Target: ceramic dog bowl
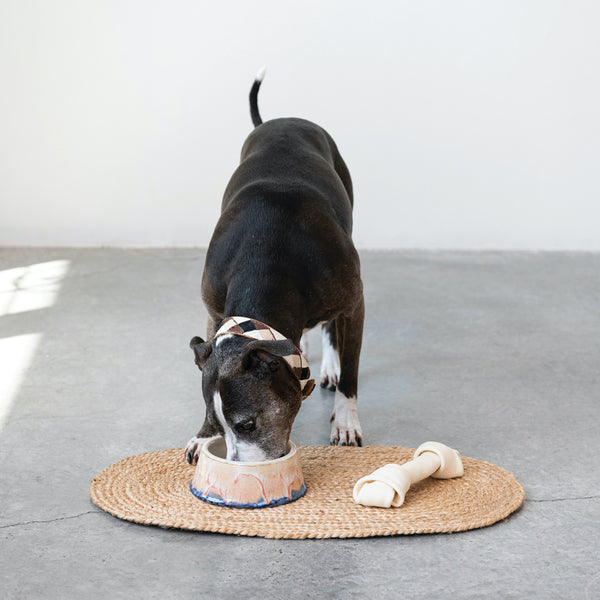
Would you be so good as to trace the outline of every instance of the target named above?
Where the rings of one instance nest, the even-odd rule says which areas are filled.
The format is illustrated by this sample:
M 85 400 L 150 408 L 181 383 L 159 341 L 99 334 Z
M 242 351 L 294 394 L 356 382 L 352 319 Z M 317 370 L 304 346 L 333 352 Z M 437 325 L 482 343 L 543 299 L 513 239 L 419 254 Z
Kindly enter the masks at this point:
M 261 462 L 247 462 L 231 461 L 226 459 L 226 445 L 222 436 L 209 439 L 202 446 L 197 466 L 189 488 L 195 496 L 207 502 L 218 505 L 239 508 L 257 508 L 275 506 L 291 502 L 303 496 L 306 491 L 296 446 L 290 442 L 290 451 L 282 458 Z

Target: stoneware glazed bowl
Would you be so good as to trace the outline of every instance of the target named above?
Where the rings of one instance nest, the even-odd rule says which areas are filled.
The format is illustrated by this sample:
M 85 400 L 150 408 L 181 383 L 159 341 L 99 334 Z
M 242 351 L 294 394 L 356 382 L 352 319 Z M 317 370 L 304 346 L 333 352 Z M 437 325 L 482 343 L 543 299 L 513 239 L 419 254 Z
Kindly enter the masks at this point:
M 203 445 L 195 472 L 190 484 L 190 489 L 195 496 L 207 502 L 217 505 L 238 508 L 257 508 L 275 506 L 291 502 L 303 496 L 306 490 L 296 446 L 290 442 L 290 451 L 282 458 L 261 462 L 247 462 L 231 461 L 226 459 L 226 445 L 222 436 L 208 439 Z

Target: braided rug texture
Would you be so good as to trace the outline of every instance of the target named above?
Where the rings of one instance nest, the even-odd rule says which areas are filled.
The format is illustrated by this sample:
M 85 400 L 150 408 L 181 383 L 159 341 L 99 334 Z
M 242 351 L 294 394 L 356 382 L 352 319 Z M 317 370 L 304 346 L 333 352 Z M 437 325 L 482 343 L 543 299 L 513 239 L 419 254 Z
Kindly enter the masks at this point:
M 102 509 L 119 518 L 137 523 L 172 528 L 271 538 L 346 538 L 463 531 L 490 525 L 508 516 L 523 503 L 524 490 L 511 473 L 487 462 L 463 457 L 464 476 L 456 479 L 442 480 L 429 478 L 411 487 L 402 506 L 398 508 L 374 508 L 357 505 L 352 498 L 353 486 L 359 478 L 390 462 L 403 463 L 411 459 L 414 451 L 408 448 L 372 446 L 362 448 L 325 446 L 298 447 L 307 490 L 306 496 L 286 505 L 255 509 L 239 509 L 215 506 L 198 500 L 188 488 L 195 468 L 185 462 L 184 449 L 174 449 L 142 454 L 124 459 L 108 467 L 92 480 L 90 492 L 92 501 Z

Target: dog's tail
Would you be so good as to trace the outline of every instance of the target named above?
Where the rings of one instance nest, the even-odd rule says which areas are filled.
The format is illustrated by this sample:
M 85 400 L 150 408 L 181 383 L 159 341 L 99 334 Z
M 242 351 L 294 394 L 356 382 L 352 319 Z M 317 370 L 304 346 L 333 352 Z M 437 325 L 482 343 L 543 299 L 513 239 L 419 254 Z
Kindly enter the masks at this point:
M 260 87 L 266 71 L 266 67 L 262 67 L 256 76 L 250 92 L 250 109 L 252 121 L 255 127 L 257 127 L 262 124 L 262 120 L 259 112 L 258 105 L 257 101 L 258 93 Z

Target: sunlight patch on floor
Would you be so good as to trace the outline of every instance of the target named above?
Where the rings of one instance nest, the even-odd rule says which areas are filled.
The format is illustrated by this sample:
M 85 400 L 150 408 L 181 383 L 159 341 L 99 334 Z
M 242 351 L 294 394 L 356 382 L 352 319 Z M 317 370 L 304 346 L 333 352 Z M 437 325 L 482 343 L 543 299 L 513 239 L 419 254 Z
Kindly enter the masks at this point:
M 0 363 L 2 367 L 3 374 L 0 378 L 0 430 L 2 429 L 7 419 L 25 375 L 32 361 L 42 336 L 42 333 L 32 333 L 0 339 Z
M 56 260 L 37 264 L 0 271 L 0 316 L 19 313 L 46 308 L 53 305 L 60 289 L 61 283 L 67 272 L 70 264 L 69 260 Z
M 14 325 L 20 330 L 19 324 L 22 318 L 24 330 L 30 329 L 27 325 L 27 313 L 53 306 L 60 290 L 61 284 L 69 268 L 70 260 L 57 260 L 8 269 L 0 271 L 0 318 L 9 315 L 20 315 Z M 0 336 L 0 431 L 6 422 L 28 370 L 31 365 L 43 334 L 42 332 Z

